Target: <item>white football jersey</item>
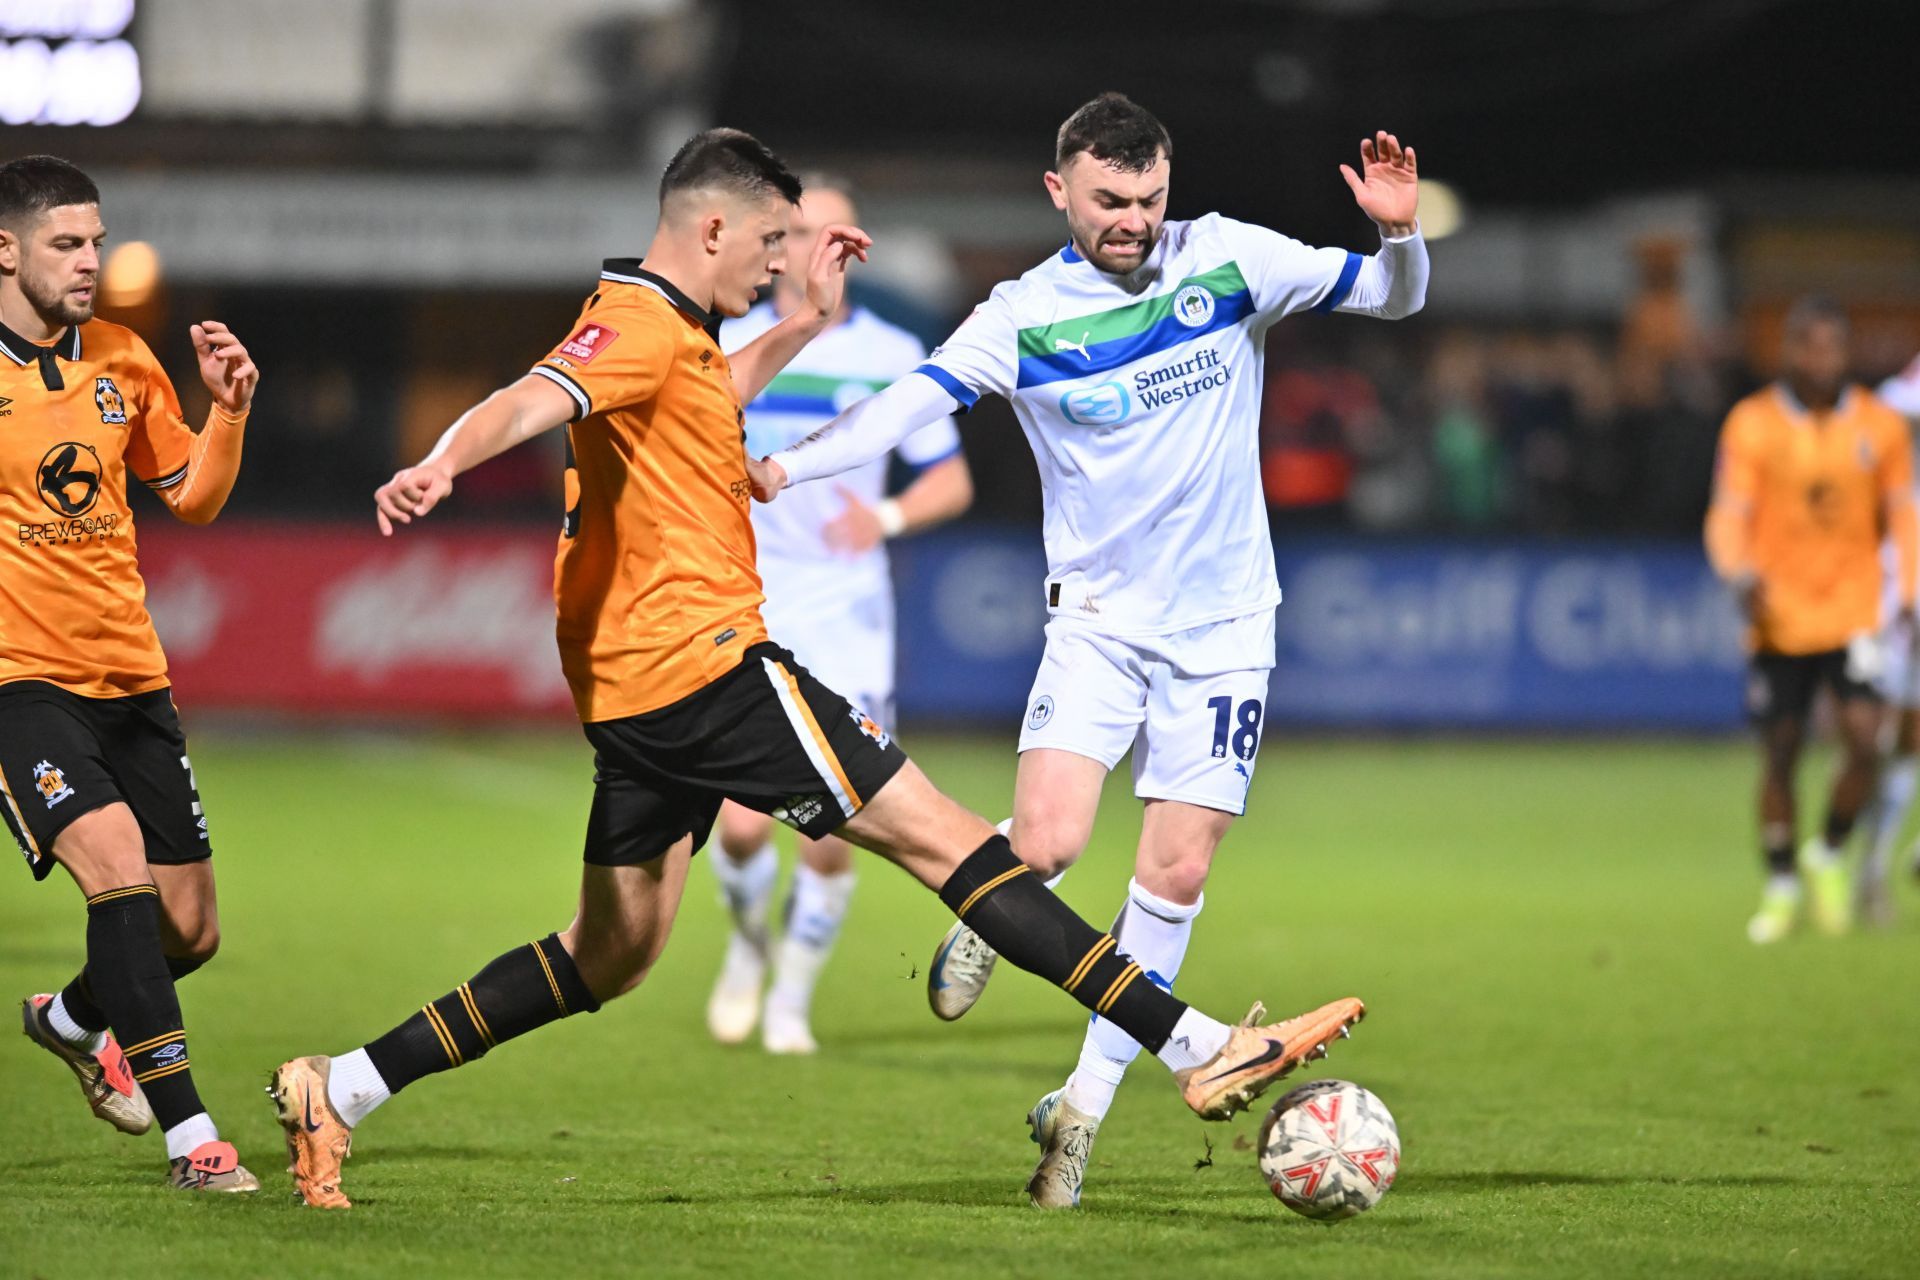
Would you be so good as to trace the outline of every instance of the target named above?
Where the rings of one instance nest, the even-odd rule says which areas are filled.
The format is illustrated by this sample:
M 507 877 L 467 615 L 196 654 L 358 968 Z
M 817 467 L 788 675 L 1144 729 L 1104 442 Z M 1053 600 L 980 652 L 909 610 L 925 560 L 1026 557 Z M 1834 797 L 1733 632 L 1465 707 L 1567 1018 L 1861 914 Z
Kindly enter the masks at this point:
M 1364 258 L 1338 248 L 1314 248 L 1270 230 L 1213 214 L 1193 221 L 1167 221 L 1148 261 L 1125 277 L 1102 273 L 1068 246 L 1018 279 L 1001 285 L 920 368 L 965 407 L 989 392 L 1009 398 L 1032 447 L 1042 478 L 1049 612 L 1079 617 L 1112 635 L 1163 635 L 1273 608 L 1280 598 L 1261 479 L 1258 437 L 1266 331 L 1280 317 L 1303 311 L 1332 311 L 1347 299 Z
M 912 371 L 927 354 L 920 339 L 859 306 L 847 318 L 814 338 L 744 410 L 749 456 L 760 457 L 782 450 L 818 430 L 841 411 Z M 758 561 L 769 599 L 812 598 L 812 608 L 830 607 L 834 600 L 889 590 L 888 559 L 883 545 L 852 559 L 830 549 L 823 538 L 824 528 L 846 508 L 841 487 L 854 493 L 868 506 L 878 505 L 886 496 L 888 460 L 884 457 L 838 476 L 835 483 L 801 486 L 782 494 L 779 502 L 751 506 Z M 944 417 L 907 437 L 895 450 L 905 463 L 927 467 L 956 453 L 961 445 L 953 419 Z M 760 303 L 745 316 L 724 323 L 721 344 L 731 355 L 780 322 L 771 303 Z
M 1920 357 L 1916 357 L 1902 371 L 1885 379 L 1876 390 L 1877 398 L 1904 416 L 1910 424 L 1920 427 Z M 1883 620 L 1891 621 L 1898 612 L 1899 592 L 1897 578 L 1897 556 L 1890 538 L 1881 547 L 1884 576 L 1883 597 Z M 1920 500 L 1920 486 L 1916 486 L 1916 500 Z

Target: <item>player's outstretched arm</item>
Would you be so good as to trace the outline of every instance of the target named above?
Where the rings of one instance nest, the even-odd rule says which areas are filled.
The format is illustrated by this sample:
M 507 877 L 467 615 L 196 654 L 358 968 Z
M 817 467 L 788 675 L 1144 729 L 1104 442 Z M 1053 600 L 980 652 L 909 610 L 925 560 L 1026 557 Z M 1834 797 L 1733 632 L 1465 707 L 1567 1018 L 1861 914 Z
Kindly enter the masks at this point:
M 158 492 L 175 516 L 190 524 L 210 523 L 223 507 L 238 476 L 245 426 L 260 374 L 240 340 L 222 323 L 210 320 L 192 325 L 190 332 L 202 378 L 213 399 L 207 423 L 193 438 L 185 479 Z
M 955 412 L 954 396 L 930 377 L 916 371 L 847 409 L 815 433 L 786 450 L 763 459 L 748 459 L 748 473 L 755 497 L 762 502 L 772 502 L 780 490 L 790 485 L 837 475 L 884 455 L 915 431 Z
M 535 436 L 571 421 L 578 409 L 573 398 L 553 382 L 531 374 L 498 391 L 460 416 L 419 464 L 401 470 L 374 494 L 378 524 L 384 536 L 392 536 L 394 523 L 406 524 L 427 514 L 452 492 L 454 476 Z
M 800 308 L 728 359 L 741 403 L 752 401 L 813 337 L 817 336 L 831 321 L 844 299 L 847 267 L 853 260 L 866 261 L 872 238 L 858 228 L 840 224 L 827 225 L 816 243 L 807 271 L 805 300 Z

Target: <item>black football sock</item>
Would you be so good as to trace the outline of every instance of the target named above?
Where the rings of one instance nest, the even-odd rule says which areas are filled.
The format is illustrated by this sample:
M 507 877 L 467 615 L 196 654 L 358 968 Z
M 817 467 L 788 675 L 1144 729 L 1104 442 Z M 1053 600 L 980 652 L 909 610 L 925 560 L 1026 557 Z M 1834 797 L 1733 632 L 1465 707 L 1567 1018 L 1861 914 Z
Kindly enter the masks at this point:
M 161 1127 L 168 1130 L 205 1110 L 193 1084 L 182 1016 L 161 944 L 158 891 L 150 883 L 113 889 L 88 897 L 86 984 L 97 1007 L 105 1012 L 136 1081 L 140 1084 Z
M 1770 874 L 1777 876 L 1791 876 L 1795 874 L 1796 860 L 1791 829 L 1775 830 L 1771 827 L 1763 836 L 1763 856 Z
M 996 834 L 966 859 L 939 890 L 940 898 L 983 940 L 1010 963 L 1057 984 L 1091 1010 L 1113 1023 L 1153 1054 L 1161 1050 L 1187 1006 L 1143 978 L 1141 967 L 1119 950 L 1112 934 L 1099 932 L 1073 912 L 1018 860 L 1005 836 Z
M 98 1032 L 108 1030 L 109 1023 L 106 1013 L 98 1005 L 87 979 L 87 971 L 84 967 L 60 993 L 62 1005 L 75 1024 L 88 1031 Z M 189 958 L 166 956 L 165 960 L 170 976 L 176 983 L 201 968 L 206 962 L 206 958 Z
M 420 1077 L 475 1061 L 496 1045 L 571 1014 L 596 1012 L 600 1008 L 556 934 L 501 955 L 463 985 L 431 1003 L 364 1049 L 390 1091 L 396 1093 Z

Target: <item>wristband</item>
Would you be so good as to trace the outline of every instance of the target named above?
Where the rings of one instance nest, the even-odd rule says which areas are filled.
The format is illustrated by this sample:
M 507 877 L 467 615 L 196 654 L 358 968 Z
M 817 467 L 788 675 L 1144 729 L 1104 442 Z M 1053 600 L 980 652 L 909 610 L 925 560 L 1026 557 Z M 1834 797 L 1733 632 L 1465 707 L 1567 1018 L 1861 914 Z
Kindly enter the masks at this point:
M 897 536 L 905 530 L 906 519 L 898 501 L 890 498 L 880 502 L 874 510 L 884 537 L 889 539 Z

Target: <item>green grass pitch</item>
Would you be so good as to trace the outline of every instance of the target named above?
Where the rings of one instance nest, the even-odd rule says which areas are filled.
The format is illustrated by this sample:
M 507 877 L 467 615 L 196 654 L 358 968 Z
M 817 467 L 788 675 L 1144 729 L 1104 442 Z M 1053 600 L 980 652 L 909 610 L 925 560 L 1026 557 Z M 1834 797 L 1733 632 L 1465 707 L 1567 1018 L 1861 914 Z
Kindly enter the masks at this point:
M 701 1014 L 724 938 L 709 872 L 698 864 L 676 938 L 648 985 L 621 1002 L 498 1049 L 485 1063 L 426 1081 L 367 1121 L 347 1170 L 353 1211 L 327 1216 L 294 1203 L 262 1084 L 282 1057 L 351 1048 L 571 913 L 590 777 L 589 751 L 574 735 L 280 738 L 204 731 L 193 751 L 217 846 L 226 944 L 218 962 L 182 986 L 202 1095 L 268 1189 L 258 1197 L 193 1200 L 163 1188 L 159 1136 L 127 1140 L 87 1115 L 67 1074 L 14 1034 L 0 1039 L 0 1275 L 29 1276 L 953 1275 L 1775 1276 L 1912 1274 L 1920 1209 L 1920 896 L 1902 887 L 1903 922 L 1893 932 L 1752 948 L 1741 931 L 1759 887 L 1748 818 L 1754 766 L 1744 743 L 1270 742 L 1247 817 L 1225 845 L 1180 987 L 1186 999 L 1233 1018 L 1257 995 L 1278 1013 L 1354 992 L 1370 1001 L 1371 1018 L 1312 1073 L 1360 1080 L 1395 1110 L 1406 1147 L 1401 1183 L 1373 1214 L 1329 1228 L 1294 1217 L 1269 1196 L 1248 1148 L 1258 1115 L 1208 1127 L 1185 1113 L 1156 1062 L 1137 1064 L 1098 1143 L 1082 1211 L 1047 1215 L 1025 1206 L 1025 1109 L 1071 1067 L 1085 1019 L 1064 995 L 1006 969 L 969 1019 L 949 1027 L 927 1013 L 921 973 L 948 919 L 934 897 L 870 858 L 817 1004 L 818 1059 L 799 1062 L 709 1043 Z M 82 906 L 63 877 L 36 888 L 17 870 L 0 904 L 0 990 L 21 995 L 58 986 L 82 958 Z M 1062 891 L 1091 920 L 1110 919 L 1122 895 L 1139 814 L 1122 772 L 1111 785 L 1094 846 Z M 1014 762 L 1009 743 L 929 739 L 916 745 L 931 775 L 983 813 L 1006 810 Z

